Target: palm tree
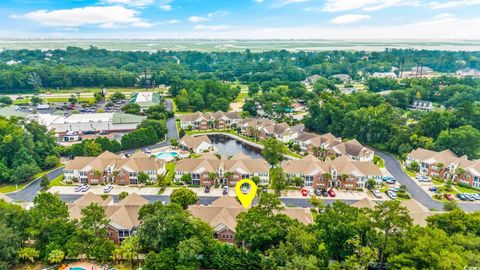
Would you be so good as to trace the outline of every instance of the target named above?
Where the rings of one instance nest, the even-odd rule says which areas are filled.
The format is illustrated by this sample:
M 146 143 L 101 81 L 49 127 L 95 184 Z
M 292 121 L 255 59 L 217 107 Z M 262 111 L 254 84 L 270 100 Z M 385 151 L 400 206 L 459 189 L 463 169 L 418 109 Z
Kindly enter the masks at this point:
M 216 182 L 215 181 L 217 177 L 218 176 L 216 172 L 210 172 L 208 173 L 208 177 L 212 182 Z
M 95 180 L 99 181 L 99 179 L 101 176 L 101 171 L 97 170 L 94 170 L 93 172 L 93 176 Z
M 114 180 L 114 182 L 116 182 L 118 177 L 120 173 L 118 170 L 114 170 L 112 173 Z

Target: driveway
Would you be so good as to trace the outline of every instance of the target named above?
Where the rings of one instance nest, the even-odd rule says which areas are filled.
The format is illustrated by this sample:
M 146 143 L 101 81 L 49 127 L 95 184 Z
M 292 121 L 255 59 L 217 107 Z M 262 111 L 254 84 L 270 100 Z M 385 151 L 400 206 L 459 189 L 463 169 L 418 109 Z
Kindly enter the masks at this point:
M 40 184 L 41 178 L 42 177 L 38 178 L 33 181 L 23 189 L 15 192 L 10 193 L 6 194 L 15 201 L 21 201 L 32 202 L 34 197 L 39 193 L 41 189 Z M 50 181 L 51 180 L 52 180 L 59 176 L 63 174 L 63 167 L 61 167 L 50 171 L 47 175 Z
M 408 191 L 412 196 L 416 200 L 428 209 L 434 209 L 438 210 L 443 211 L 443 203 L 432 199 L 432 197 L 409 176 L 403 171 L 400 162 L 392 156 L 384 152 L 376 151 L 376 154 L 382 158 L 385 162 L 385 167 L 397 181 L 406 186 Z M 472 203 L 461 203 L 461 202 L 457 204 L 464 210 L 468 212 L 480 211 L 480 204 Z
M 165 140 L 156 144 L 148 146 L 143 147 L 143 148 L 154 149 L 163 147 L 168 146 L 170 146 L 170 139 L 174 139 L 178 140 L 179 138 L 175 117 L 173 117 L 166 120 L 166 122 L 167 132 Z M 173 101 L 169 99 L 165 100 L 165 106 L 168 111 L 172 111 L 173 109 Z M 125 154 L 129 154 L 129 155 L 134 153 L 139 149 L 129 149 L 131 150 L 126 150 L 119 152 Z

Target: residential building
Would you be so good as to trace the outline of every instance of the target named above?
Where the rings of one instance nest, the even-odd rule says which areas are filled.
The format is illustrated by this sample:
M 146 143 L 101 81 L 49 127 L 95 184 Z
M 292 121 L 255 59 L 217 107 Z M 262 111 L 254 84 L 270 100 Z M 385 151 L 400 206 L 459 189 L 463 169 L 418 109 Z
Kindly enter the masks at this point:
M 351 76 L 347 74 L 334 74 L 336 75 L 332 75 L 331 78 L 337 79 L 343 82 L 344 83 L 350 83 L 351 79 Z
M 410 105 L 410 109 L 415 110 L 427 111 L 431 111 L 435 109 L 432 102 L 430 101 L 416 100 Z
M 286 123 L 277 123 L 273 121 L 268 119 L 258 118 L 250 118 L 242 120 L 239 124 L 242 133 L 248 136 L 263 139 L 267 138 L 272 137 L 285 143 L 295 140 L 300 134 L 304 127 L 303 125 L 299 125 L 291 127 Z
M 330 148 L 333 144 L 337 142 L 341 143 L 342 139 L 336 137 L 330 133 L 320 135 L 313 133 L 306 132 L 302 132 L 302 134 L 295 139 L 295 143 L 299 145 L 301 150 L 317 156 L 321 156 L 322 152 L 326 152 L 326 150 Z M 320 149 L 324 149 L 323 151 Z
M 208 136 L 204 135 L 198 136 L 194 136 L 186 135 L 179 140 L 179 146 L 183 149 L 189 151 L 191 151 L 198 154 L 201 153 L 212 150 L 214 147 L 211 141 Z
M 466 69 L 458 70 L 456 73 L 457 76 L 460 77 L 469 77 L 480 78 L 480 70 L 471 68 L 464 68 Z
M 157 92 L 133 92 L 131 96 L 129 102 L 130 103 L 135 103 L 139 105 L 141 109 L 141 110 L 145 110 L 151 106 L 160 104 L 161 100 L 160 94 Z
M 381 178 L 382 174 L 379 168 L 374 164 L 372 162 L 351 160 L 345 156 L 341 156 L 333 160 L 328 158 L 324 161 L 322 161 L 312 155 L 309 155 L 300 160 L 289 160 L 282 162 L 282 168 L 288 177 L 301 177 L 304 181 L 304 186 L 315 188 L 330 188 L 330 187 L 353 190 L 354 189 L 366 187 L 366 183 L 369 179 L 373 179 L 380 183 L 382 182 Z
M 122 185 L 134 185 L 139 184 L 138 176 L 141 171 L 149 176 L 150 181 L 156 181 L 157 175 L 166 173 L 165 166 L 165 161 L 148 156 L 142 152 L 138 152 L 128 158 L 118 156 L 108 151 L 107 151 L 96 157 L 76 157 L 65 166 L 64 171 L 65 179 L 71 181 L 77 181 L 84 184 L 104 184 L 108 183 Z
M 420 169 L 420 173 L 449 180 L 451 180 L 478 188 L 480 188 L 480 160 L 469 160 L 467 156 L 458 157 L 458 156 L 448 149 L 440 152 L 438 152 L 421 148 L 418 148 L 409 153 L 406 158 L 406 165 L 409 166 L 413 162 L 418 162 Z
M 106 216 L 109 219 L 108 230 L 109 237 L 114 243 L 119 244 L 126 238 L 134 234 L 139 224 L 138 215 L 139 209 L 149 203 L 146 199 L 135 193 L 130 194 L 118 203 L 114 203 L 112 197 L 108 197 L 104 200 L 100 195 L 96 195 L 90 192 L 84 195 L 72 203 L 67 204 L 69 213 L 69 218 L 72 220 L 80 220 L 82 216 L 81 211 L 85 208 L 92 204 L 98 204 L 104 209 Z
M 317 74 L 316 74 L 306 77 L 304 81 L 303 82 L 304 84 L 309 85 L 313 85 L 318 79 L 322 78 L 322 76 Z
M 329 147 L 327 151 L 326 156 L 334 158 L 334 157 L 345 156 L 353 160 L 360 161 L 365 161 L 372 162 L 374 157 L 374 151 L 365 147 L 361 144 L 355 139 L 345 142 L 343 142 L 336 140 L 332 141 L 330 148 Z
M 237 112 L 226 112 L 218 111 L 214 113 L 209 112 L 205 113 L 198 112 L 194 113 L 181 115 L 178 117 L 180 120 L 180 128 L 188 130 L 192 129 L 195 130 L 221 129 L 229 128 L 234 124 L 238 124 L 241 120 L 240 114 Z
M 212 202 L 211 205 L 195 205 L 189 206 L 188 210 L 193 216 L 198 218 L 209 224 L 213 229 L 215 238 L 220 241 L 233 244 L 235 240 L 236 227 L 238 214 L 246 211 L 237 200 L 236 198 L 229 196 L 223 196 Z M 306 225 L 315 223 L 314 222 L 313 218 L 308 208 L 291 208 L 287 207 L 280 212 Z
M 392 79 L 397 78 L 397 74 L 393 72 L 374 72 L 371 76 L 371 77 L 376 78 L 390 78 Z
M 31 115 L 29 118 L 37 121 L 41 124 L 46 126 L 48 130 L 53 130 L 58 133 L 63 134 L 70 132 L 76 132 L 83 133 L 87 132 L 98 133 L 103 131 L 110 132 L 128 132 L 136 129 L 137 127 L 146 117 L 129 114 L 119 113 L 83 113 L 81 114 L 72 114 L 68 116 L 48 114 L 41 114 Z
M 205 154 L 195 159 L 183 159 L 178 162 L 175 169 L 175 180 L 180 182 L 183 175 L 188 174 L 192 175 L 192 184 L 203 186 L 224 185 L 235 186 L 237 181 L 247 178 L 260 177 L 259 185 L 268 185 L 269 181 L 269 165 L 264 159 L 254 159 L 243 154 L 240 153 L 233 156 L 229 159 L 225 157 L 219 158 L 211 154 Z

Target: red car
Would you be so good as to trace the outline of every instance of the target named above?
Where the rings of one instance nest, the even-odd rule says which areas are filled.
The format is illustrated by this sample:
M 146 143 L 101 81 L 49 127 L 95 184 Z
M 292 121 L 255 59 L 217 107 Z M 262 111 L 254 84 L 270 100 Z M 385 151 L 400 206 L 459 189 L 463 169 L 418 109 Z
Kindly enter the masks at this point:
M 328 195 L 331 197 L 336 197 L 336 194 L 333 189 L 329 189 L 331 190 L 328 190 Z
M 446 199 L 450 201 L 454 200 L 454 196 L 450 194 L 444 194 L 445 199 Z
M 302 187 L 301 192 L 302 196 L 307 197 L 308 195 L 308 193 L 307 189 L 303 188 Z

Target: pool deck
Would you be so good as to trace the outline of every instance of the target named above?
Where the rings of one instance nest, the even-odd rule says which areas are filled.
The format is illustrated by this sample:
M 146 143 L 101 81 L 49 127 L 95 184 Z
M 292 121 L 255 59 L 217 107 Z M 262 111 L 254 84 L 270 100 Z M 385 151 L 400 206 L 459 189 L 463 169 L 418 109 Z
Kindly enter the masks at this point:
M 81 268 L 87 270 L 99 270 L 103 269 L 99 266 L 88 262 L 74 262 L 76 263 L 72 263 L 66 266 L 65 270 L 69 270 L 73 268 Z

